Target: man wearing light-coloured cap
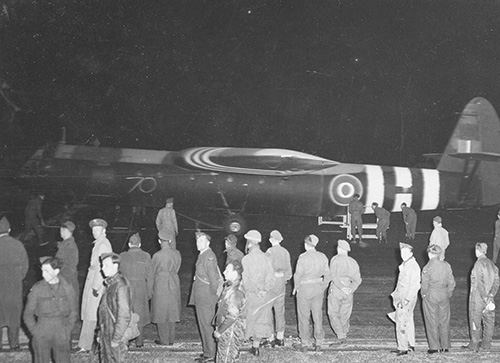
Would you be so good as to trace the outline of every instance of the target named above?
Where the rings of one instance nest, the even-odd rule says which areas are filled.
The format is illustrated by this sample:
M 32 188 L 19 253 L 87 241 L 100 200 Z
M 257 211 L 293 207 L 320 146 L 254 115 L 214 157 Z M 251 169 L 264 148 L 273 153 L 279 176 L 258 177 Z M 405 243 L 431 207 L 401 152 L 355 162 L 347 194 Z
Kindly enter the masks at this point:
M 350 327 L 349 320 L 352 312 L 353 302 L 353 294 L 357 289 L 361 283 L 361 279 L 359 265 L 352 257 L 348 256 L 348 253 L 351 249 L 349 243 L 344 240 L 338 240 L 337 253 L 330 261 L 330 276 L 332 280 L 330 286 L 328 297 L 328 314 L 331 326 L 338 338 L 340 344 L 344 344 Z
M 421 287 L 421 291 L 423 311 L 426 332 L 429 348 L 428 353 L 432 354 L 440 352 L 448 352 L 450 348 L 450 335 L 449 331 L 450 321 L 450 299 L 453 293 L 455 286 L 455 281 L 451 267 L 448 262 L 438 259 L 442 251 L 440 247 L 436 245 L 432 245 L 427 248 L 429 262 L 422 268 Z
M 442 250 L 442 254 L 438 257 L 442 260 L 446 259 L 445 258 L 445 252 L 450 243 L 449 238 L 449 234 L 447 230 L 442 226 L 442 218 L 439 216 L 435 216 L 433 219 L 433 224 L 434 228 L 430 236 L 429 241 L 429 246 L 434 245 L 438 245 Z
M 294 294 L 296 294 L 297 302 L 298 329 L 301 344 L 294 344 L 294 348 L 303 351 L 310 350 L 313 346 L 313 341 L 311 336 L 310 319 L 312 314 L 314 333 L 315 347 L 318 351 L 322 348 L 324 337 L 324 332 L 322 319 L 323 315 L 323 310 L 324 292 L 330 281 L 330 272 L 326 255 L 316 250 L 319 240 L 316 235 L 308 235 L 304 240 L 304 247 L 306 252 L 302 253 L 298 259 L 294 276 Z
M 247 253 L 242 260 L 243 271 L 242 276 L 242 283 L 246 293 L 247 303 L 247 315 L 246 338 L 252 340 L 252 344 L 251 353 L 257 357 L 260 353 L 259 348 L 262 340 L 263 344 L 267 343 L 267 338 L 271 337 L 273 332 L 272 321 L 272 304 L 274 296 L 271 295 L 271 289 L 275 282 L 274 272 L 271 260 L 260 248 L 260 243 L 262 238 L 260 232 L 256 230 L 250 230 L 244 236 L 247 241 Z
M 290 256 L 289 252 L 283 247 L 281 245 L 283 238 L 281 234 L 278 230 L 273 230 L 270 234 L 269 240 L 272 246 L 265 252 L 271 259 L 274 272 L 275 282 L 271 290 L 271 296 L 275 299 L 271 305 L 274 311 L 276 336 L 271 336 L 271 345 L 284 346 L 285 316 L 285 301 L 286 285 L 292 276 L 292 272 Z
M 413 247 L 405 243 L 400 243 L 400 254 L 402 262 L 399 266 L 399 274 L 395 290 L 391 294 L 395 311 L 396 334 L 398 349 L 391 352 L 397 353 L 398 356 L 407 354 L 409 350 L 414 350 L 415 342 L 414 309 L 417 301 L 417 297 L 421 284 L 421 270 L 413 255 Z
M 494 331 L 495 321 L 495 305 L 494 300 L 499 288 L 499 271 L 496 265 L 486 257 L 487 247 L 487 243 L 476 243 L 475 248 L 476 261 L 470 275 L 469 312 L 469 324 L 470 340 L 469 344 L 463 347 L 477 352 L 480 344 L 482 350 L 490 350 Z
M 94 244 L 91 255 L 90 263 L 84 287 L 82 298 L 81 312 L 82 326 L 78 345 L 81 353 L 90 351 L 94 337 L 94 334 L 97 323 L 97 312 L 99 304 L 104 288 L 103 281 L 103 277 L 101 273 L 100 256 L 106 253 L 112 253 L 112 248 L 110 243 L 106 236 L 107 221 L 99 218 L 89 221 L 89 226 L 92 230 L 92 234 L 95 239 L 92 244 Z
M 79 253 L 73 234 L 76 227 L 72 221 L 66 221 L 60 225 L 60 234 L 62 241 L 58 242 L 58 249 L 55 257 L 59 258 L 62 262 L 62 266 L 60 270 L 60 275 L 69 283 L 70 283 L 74 290 L 77 298 L 77 306 L 79 306 L 79 298 L 80 292 L 79 287 L 77 266 L 79 261 Z

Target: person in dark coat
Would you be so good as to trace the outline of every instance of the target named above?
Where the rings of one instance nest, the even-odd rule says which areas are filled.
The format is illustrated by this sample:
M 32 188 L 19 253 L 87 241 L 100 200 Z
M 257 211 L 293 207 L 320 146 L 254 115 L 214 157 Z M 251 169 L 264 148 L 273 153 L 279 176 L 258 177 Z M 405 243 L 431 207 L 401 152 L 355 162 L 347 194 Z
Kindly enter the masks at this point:
M 181 255 L 179 251 L 175 249 L 172 241 L 159 240 L 162 249 L 153 255 L 153 277 L 154 281 L 152 303 L 152 321 L 157 324 L 159 339 L 154 342 L 161 345 L 173 345 L 175 338 L 175 323 L 180 321 L 181 303 L 180 281 L 178 274 L 181 263 Z
M 348 209 L 350 216 L 350 221 L 351 233 L 354 244 L 356 240 L 356 231 L 357 231 L 359 238 L 360 245 L 362 241 L 363 229 L 363 224 L 362 217 L 365 208 L 362 202 L 359 200 L 360 196 L 359 194 L 354 194 L 351 201 L 349 202 Z
M 414 240 L 415 238 L 416 227 L 417 221 L 417 215 L 415 211 L 415 210 L 410 207 L 408 207 L 406 203 L 403 202 L 401 205 L 401 208 L 403 220 L 405 224 L 406 232 L 406 237 L 409 239 Z
M 390 225 L 390 212 L 384 208 L 379 206 L 377 202 L 372 203 L 372 208 L 376 216 L 377 220 L 376 233 L 379 243 L 387 243 L 387 231 Z
M 446 261 L 441 261 L 439 258 L 442 252 L 441 248 L 435 244 L 427 248 L 429 261 L 424 267 L 422 271 L 421 288 L 422 303 L 427 337 L 429 348 L 428 353 L 448 352 L 450 348 L 450 335 L 449 331 L 450 321 L 450 299 L 456 286 L 451 267 Z
M 45 222 L 42 213 L 42 205 L 45 198 L 44 194 L 36 194 L 29 200 L 24 212 L 25 214 L 25 235 L 33 231 L 37 238 L 39 244 L 42 243 L 43 230 L 42 226 L 45 226 Z
M 1 350 L 3 327 L 8 327 L 8 333 L 9 343 L 11 350 L 19 350 L 19 331 L 21 320 L 23 302 L 22 301 L 23 281 L 28 270 L 28 257 L 25 249 L 22 243 L 9 235 L 10 231 L 10 224 L 6 217 L 0 218 L 0 348 Z
M 71 284 L 75 292 L 77 300 L 77 307 L 79 304 L 79 294 L 80 292 L 79 287 L 77 266 L 79 261 L 79 252 L 73 236 L 73 233 L 75 229 L 75 224 L 70 221 L 65 221 L 60 228 L 60 235 L 63 240 L 58 243 L 58 249 L 56 255 L 62 262 L 60 274 L 67 282 Z
M 101 262 L 101 270 L 104 277 L 105 290 L 103 294 L 98 308 L 99 328 L 99 342 L 100 346 L 99 353 L 101 363 L 121 363 L 126 361 L 127 349 L 127 342 L 124 335 L 131 318 L 131 295 L 128 281 L 123 277 L 119 271 L 120 261 L 120 255 L 111 252 L 102 254 L 100 258 Z
M 51 363 L 51 351 L 56 363 L 65 363 L 70 362 L 70 348 L 71 332 L 78 316 L 75 293 L 72 286 L 60 274 L 62 261 L 55 257 L 50 257 L 43 262 L 41 267 L 43 279 L 34 285 L 29 293 L 23 317 L 26 325 L 32 336 L 32 345 L 35 363 Z
M 237 237 L 233 234 L 229 234 L 225 239 L 225 251 L 227 255 L 226 260 L 225 266 L 234 261 L 237 261 L 241 263 L 241 261 L 244 256 L 243 252 L 238 249 L 237 246 Z
M 188 305 L 194 305 L 202 342 L 203 353 L 196 359 L 199 362 L 213 362 L 215 358 L 215 341 L 213 335 L 214 330 L 212 324 L 215 313 L 217 300 L 222 290 L 223 283 L 222 276 L 218 267 L 216 256 L 210 247 L 210 236 L 204 233 L 197 233 L 196 238 L 196 242 L 199 253 L 195 267 L 195 274 L 189 301 Z
M 146 252 L 141 249 L 141 238 L 139 234 L 135 233 L 129 238 L 129 250 L 120 254 L 120 271 L 125 278 L 129 281 L 131 290 L 133 311 L 138 314 L 140 319 L 138 323 L 140 334 L 135 340 L 136 347 L 143 348 L 143 327 L 151 322 L 149 307 L 149 300 L 151 299 L 153 288 L 153 270 L 151 256 Z

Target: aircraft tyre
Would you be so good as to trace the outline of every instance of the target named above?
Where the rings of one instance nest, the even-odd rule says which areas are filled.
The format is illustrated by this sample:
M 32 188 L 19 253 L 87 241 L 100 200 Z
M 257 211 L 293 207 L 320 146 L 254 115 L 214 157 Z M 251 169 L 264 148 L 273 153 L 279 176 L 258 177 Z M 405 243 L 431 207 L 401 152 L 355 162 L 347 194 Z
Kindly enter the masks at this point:
M 227 216 L 224 221 L 223 223 L 224 229 L 227 234 L 234 234 L 238 236 L 243 235 L 246 231 L 247 225 L 245 220 L 241 215 L 237 214 L 232 214 L 228 216 Z

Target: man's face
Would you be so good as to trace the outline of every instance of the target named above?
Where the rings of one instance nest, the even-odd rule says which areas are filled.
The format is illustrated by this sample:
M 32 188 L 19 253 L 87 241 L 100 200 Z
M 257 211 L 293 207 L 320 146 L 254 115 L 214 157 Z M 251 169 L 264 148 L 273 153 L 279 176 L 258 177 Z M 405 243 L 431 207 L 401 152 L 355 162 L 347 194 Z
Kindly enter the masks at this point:
M 118 265 L 114 263 L 113 263 L 111 258 L 107 258 L 102 261 L 102 267 L 101 267 L 103 274 L 105 277 L 109 277 L 113 276 L 117 273 L 118 269 Z
M 71 232 L 66 228 L 65 227 L 61 227 L 60 230 L 60 235 L 63 240 L 64 240 L 70 237 L 71 236 Z
M 97 239 L 103 235 L 105 228 L 101 226 L 96 226 L 92 227 L 92 233 L 94 238 Z
M 498 215 L 497 213 L 497 218 L 500 219 L 500 212 Z
M 229 281 L 233 281 L 236 279 L 237 275 L 237 273 L 232 264 L 230 263 L 225 269 L 223 273 L 226 280 Z
M 166 207 L 169 208 L 173 208 L 173 202 L 168 202 L 167 204 L 166 202 Z
M 196 241 L 197 249 L 199 251 L 201 251 L 207 248 L 209 244 L 209 243 L 208 239 L 204 236 L 199 236 Z
M 51 265 L 47 263 L 47 264 L 42 265 L 42 267 L 41 267 L 43 279 L 50 284 L 55 282 L 60 271 L 59 269 L 53 269 Z

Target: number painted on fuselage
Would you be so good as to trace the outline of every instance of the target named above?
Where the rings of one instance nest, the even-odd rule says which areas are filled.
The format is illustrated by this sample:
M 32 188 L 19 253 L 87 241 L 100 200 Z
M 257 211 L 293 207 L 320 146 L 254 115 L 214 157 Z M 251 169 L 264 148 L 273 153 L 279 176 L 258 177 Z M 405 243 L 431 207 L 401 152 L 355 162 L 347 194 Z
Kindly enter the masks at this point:
M 124 178 L 127 180 L 136 181 L 135 182 L 132 187 L 128 190 L 128 193 L 132 193 L 136 189 L 143 193 L 147 194 L 151 193 L 155 191 L 158 185 L 157 180 L 153 177 L 142 177 L 138 176 L 136 177 L 128 177 Z M 149 186 L 148 183 L 152 183 Z

